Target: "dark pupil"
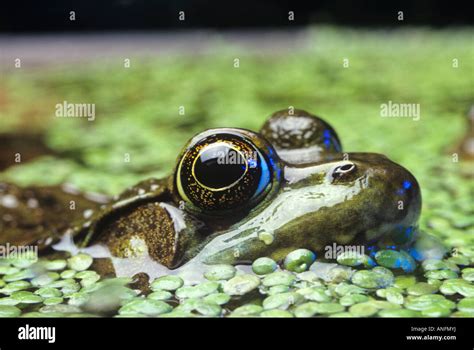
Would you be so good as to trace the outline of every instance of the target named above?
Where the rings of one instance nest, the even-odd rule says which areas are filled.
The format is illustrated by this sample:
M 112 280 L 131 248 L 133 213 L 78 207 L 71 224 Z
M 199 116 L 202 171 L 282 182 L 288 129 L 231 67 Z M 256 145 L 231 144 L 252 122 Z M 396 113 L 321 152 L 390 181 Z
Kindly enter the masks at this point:
M 352 166 L 352 164 L 345 164 L 347 165 L 344 165 L 339 169 L 343 171 L 347 171 L 351 170 Z
M 245 172 L 246 168 L 246 160 L 242 157 L 240 153 L 236 151 L 232 148 L 226 145 L 216 146 L 204 150 L 196 161 L 194 167 L 194 174 L 197 180 L 203 185 L 213 189 L 217 189 L 228 186 L 240 179 Z

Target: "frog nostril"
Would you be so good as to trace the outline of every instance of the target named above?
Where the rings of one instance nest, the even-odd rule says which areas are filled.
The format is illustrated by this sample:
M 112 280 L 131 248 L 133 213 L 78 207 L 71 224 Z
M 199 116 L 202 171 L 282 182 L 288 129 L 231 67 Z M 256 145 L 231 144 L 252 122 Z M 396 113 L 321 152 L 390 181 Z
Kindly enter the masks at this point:
M 352 172 L 356 170 L 356 165 L 353 163 L 347 163 L 336 167 L 333 172 L 333 177 L 336 178 L 337 178 L 346 174 L 352 173 Z

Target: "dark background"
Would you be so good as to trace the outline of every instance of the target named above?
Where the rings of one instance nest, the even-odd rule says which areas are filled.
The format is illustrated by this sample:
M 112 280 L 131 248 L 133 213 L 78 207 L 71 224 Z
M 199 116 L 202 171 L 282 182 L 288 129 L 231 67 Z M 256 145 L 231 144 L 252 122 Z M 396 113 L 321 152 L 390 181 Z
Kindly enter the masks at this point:
M 398 11 L 404 11 L 405 25 L 427 25 L 437 27 L 456 25 L 467 25 L 472 23 L 472 10 L 469 10 L 468 2 L 432 0 L 403 1 L 375 0 L 356 1 L 342 0 L 298 1 L 282 0 L 278 1 L 258 0 L 222 0 L 218 1 L 200 0 L 3 0 L 0 13 L 0 32 L 71 31 L 124 30 L 203 28 L 231 29 L 235 28 L 280 27 L 291 25 L 326 24 L 361 26 L 400 26 L 397 16 Z M 295 22 L 289 22 L 287 18 L 289 10 L 295 11 Z M 185 11 L 186 21 L 178 21 L 178 11 Z M 69 21 L 69 13 L 73 9 L 76 13 L 76 21 Z

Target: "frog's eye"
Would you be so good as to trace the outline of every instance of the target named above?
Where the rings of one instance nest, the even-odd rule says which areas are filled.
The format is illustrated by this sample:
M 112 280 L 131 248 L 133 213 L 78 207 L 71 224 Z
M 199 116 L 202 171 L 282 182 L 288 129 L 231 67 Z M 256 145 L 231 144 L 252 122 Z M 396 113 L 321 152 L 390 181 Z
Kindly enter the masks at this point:
M 343 164 L 338 166 L 333 170 L 332 175 L 333 179 L 336 179 L 343 178 L 355 172 L 357 167 L 354 163 L 350 162 L 347 162 Z
M 178 164 L 175 176 L 176 187 L 181 198 L 193 206 L 205 211 L 219 212 L 253 206 L 267 193 L 275 176 L 275 163 L 272 158 L 273 150 L 258 135 L 245 130 L 235 129 L 215 129 L 203 133 L 193 138 L 181 157 Z

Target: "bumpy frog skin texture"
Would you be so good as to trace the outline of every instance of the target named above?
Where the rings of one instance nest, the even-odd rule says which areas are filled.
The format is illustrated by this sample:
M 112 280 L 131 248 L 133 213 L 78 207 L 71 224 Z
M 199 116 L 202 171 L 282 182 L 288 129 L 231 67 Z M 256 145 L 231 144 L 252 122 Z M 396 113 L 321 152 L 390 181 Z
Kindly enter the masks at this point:
M 127 190 L 112 202 L 94 213 L 88 220 L 70 230 L 77 244 L 83 247 L 105 245 L 113 256 L 115 270 L 120 274 L 129 274 L 163 268 L 182 270 L 187 266 L 219 263 L 244 264 L 262 256 L 268 256 L 280 261 L 290 250 L 305 248 L 322 253 L 328 245 L 363 245 L 372 247 L 407 246 L 413 242 L 421 206 L 421 196 L 418 182 L 407 170 L 380 154 L 368 153 L 342 153 L 341 144 L 333 128 L 324 121 L 301 110 L 284 110 L 273 114 L 258 133 L 240 129 L 212 129 L 195 136 L 185 147 L 178 159 L 175 173 L 167 178 L 146 180 Z M 189 174 L 181 175 L 183 157 L 200 153 L 192 151 L 205 140 L 219 140 L 219 135 L 231 133 L 249 139 L 256 148 L 267 168 L 260 172 L 260 177 L 250 177 L 240 191 L 252 188 L 259 193 L 241 204 L 231 191 L 228 197 L 220 197 L 205 186 L 192 193 L 185 188 L 192 179 Z M 209 202 L 202 204 L 190 199 L 195 193 Z M 233 209 L 221 204 L 227 198 L 231 198 Z M 242 179 L 250 173 L 243 171 Z M 262 175 L 268 170 L 269 178 Z M 259 182 L 252 187 L 252 180 Z
M 280 261 L 293 249 L 306 248 L 318 253 L 333 245 L 363 245 L 371 249 L 386 247 L 408 247 L 415 239 L 417 222 L 421 208 L 421 196 L 418 182 L 407 170 L 380 154 L 368 153 L 343 153 L 341 143 L 335 131 L 328 123 L 302 110 L 283 110 L 273 114 L 258 133 L 242 129 L 226 128 L 206 130 L 191 139 L 178 157 L 174 173 L 167 178 L 144 180 L 104 205 L 75 193 L 56 195 L 57 188 L 33 188 L 20 191 L 12 185 L 0 189 L 2 197 L 14 196 L 27 206 L 34 199 L 40 202 L 34 211 L 36 224 L 16 225 L 25 215 L 17 209 L 5 213 L 19 220 L 2 223 L 0 241 L 15 244 L 41 243 L 46 247 L 66 230 L 62 241 L 53 247 L 58 250 L 71 250 L 67 240 L 74 238 L 74 247 L 109 258 L 106 270 L 119 275 L 132 275 L 142 272 L 155 276 L 164 273 L 185 273 L 213 263 L 246 264 L 264 255 Z M 66 209 L 63 216 L 58 210 L 67 206 L 71 198 L 78 201 L 78 210 L 71 216 Z M 220 157 L 212 158 L 220 152 L 232 160 L 219 164 Z M 67 220 L 76 223 L 66 231 Z M 55 216 L 44 215 L 54 209 Z

